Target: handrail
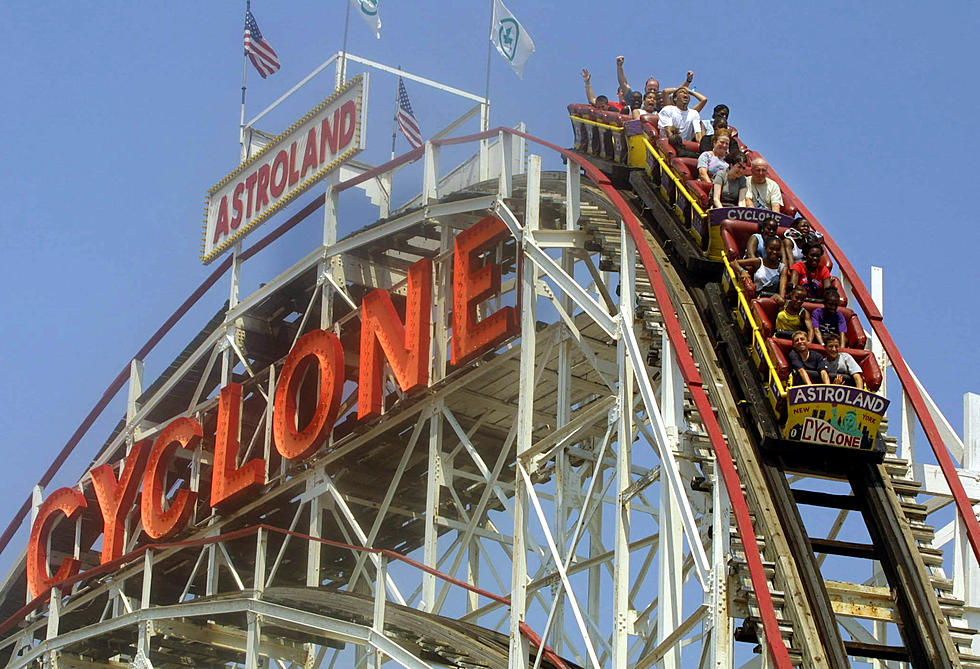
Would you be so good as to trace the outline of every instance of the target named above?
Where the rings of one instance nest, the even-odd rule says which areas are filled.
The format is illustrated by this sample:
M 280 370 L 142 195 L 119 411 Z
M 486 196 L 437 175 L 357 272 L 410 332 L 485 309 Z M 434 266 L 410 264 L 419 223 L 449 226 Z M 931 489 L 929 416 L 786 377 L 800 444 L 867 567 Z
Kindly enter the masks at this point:
M 770 166 L 770 176 L 786 192 L 792 195 L 798 204 L 797 208 L 810 222 L 812 227 L 824 235 L 824 243 L 837 263 L 842 275 L 851 283 L 852 291 L 862 308 L 899 378 L 934 453 L 953 497 L 960 519 L 963 523 L 976 560 L 980 564 L 980 524 L 947 449 L 909 368 L 883 321 L 883 317 L 862 280 L 841 249 L 812 213 Z
M 602 128 L 614 130 L 619 131 L 623 131 L 624 127 L 605 123 L 591 119 L 585 119 L 587 118 L 572 115 L 572 117 L 585 123 L 597 126 Z
M 698 200 L 690 192 L 676 173 L 669 165 L 658 150 L 653 145 L 645 135 L 643 141 L 646 148 L 656 159 L 674 183 L 675 185 L 693 207 L 700 217 L 707 216 L 706 212 L 702 209 Z M 583 123 L 613 130 L 622 131 L 622 127 L 607 124 L 570 113 L 569 117 L 574 120 Z
M 265 524 L 257 524 L 222 534 L 183 541 L 163 542 L 143 545 L 102 565 L 77 574 L 51 586 L 0 623 L 0 635 L 4 634 L 49 600 L 52 587 L 64 589 L 77 583 L 116 571 L 124 565 L 134 563 L 148 551 L 205 546 L 238 539 L 255 534 L 262 530 L 288 537 L 293 537 L 333 547 L 386 557 L 406 564 L 447 582 L 506 606 L 510 605 L 510 598 L 476 587 L 395 551 L 354 545 L 313 536 Z M 568 665 L 548 646 L 542 647 L 540 638 L 526 622 L 522 622 L 520 628 L 523 635 L 533 644 L 544 653 L 551 663 L 560 669 L 569 669 Z M 386 587 L 381 582 L 377 587 Z
M 742 308 L 751 326 L 753 343 L 757 344 L 766 362 L 771 377 L 777 384 L 778 393 L 781 398 L 786 396 L 787 392 L 779 376 L 770 354 L 765 340 L 761 334 L 761 329 L 756 322 L 747 298 L 738 281 L 727 255 L 723 255 L 723 261 L 725 268 L 733 287 L 736 291 L 738 303 Z
M 653 154 L 661 166 L 661 168 L 665 170 L 677 187 L 689 202 L 689 203 L 702 218 L 708 215 L 701 207 L 699 202 L 690 192 L 676 173 L 665 160 L 660 151 L 656 149 L 647 137 L 643 137 L 644 144 L 648 151 Z

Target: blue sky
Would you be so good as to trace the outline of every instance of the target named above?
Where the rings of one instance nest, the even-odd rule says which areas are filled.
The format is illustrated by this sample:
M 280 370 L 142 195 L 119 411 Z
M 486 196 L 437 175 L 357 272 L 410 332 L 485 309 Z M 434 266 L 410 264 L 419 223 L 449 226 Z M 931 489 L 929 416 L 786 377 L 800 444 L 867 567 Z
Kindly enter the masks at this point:
M 564 146 L 572 142 L 564 105 L 582 99 L 581 67 L 590 67 L 596 92 L 615 92 L 614 58 L 622 52 L 630 80 L 639 86 L 650 73 L 672 86 L 694 68 L 696 89 L 732 108 L 731 120 L 749 146 L 762 152 L 840 243 L 867 280 L 871 263 L 885 267 L 885 320 L 908 361 L 959 430 L 963 392 L 979 389 L 972 335 L 980 324 L 973 285 L 978 237 L 968 168 L 957 162 L 980 138 L 968 115 L 979 103 L 972 49 L 980 6 L 965 2 L 938 2 L 925 11 L 910 4 L 692 3 L 667 9 L 650 4 L 596 10 L 597 3 L 510 1 L 509 5 L 538 46 L 521 81 L 495 53 L 492 62 L 492 124 L 527 123 L 530 133 Z M 0 274 L 4 285 L 0 343 L 6 380 L 0 393 L 5 470 L 0 477 L 0 509 L 14 510 L 119 369 L 210 270 L 198 261 L 202 201 L 206 190 L 235 166 L 237 160 L 243 2 L 96 3 L 84 2 L 6 3 L 0 120 L 5 134 L 0 219 L 6 248 Z M 352 52 L 476 93 L 483 93 L 490 3 L 466 0 L 385 4 L 380 41 L 354 16 L 349 31 Z M 341 47 L 345 2 L 254 0 L 253 14 L 284 65 L 279 73 L 262 81 L 249 66 L 248 105 L 250 117 Z M 367 161 L 382 162 L 390 151 L 394 78 L 373 75 Z M 424 133 L 432 134 L 468 108 L 465 102 L 410 83 L 410 94 Z M 277 132 L 330 91 L 332 75 L 322 77 L 263 129 Z M 163 351 L 181 347 L 225 297 L 224 282 Z M 73 481 L 121 413 L 118 403 L 67 469 Z M 341 224 L 350 229 L 372 222 L 354 218 Z M 399 186 L 407 198 L 416 187 L 414 180 Z M 546 154 L 545 168 L 561 165 Z

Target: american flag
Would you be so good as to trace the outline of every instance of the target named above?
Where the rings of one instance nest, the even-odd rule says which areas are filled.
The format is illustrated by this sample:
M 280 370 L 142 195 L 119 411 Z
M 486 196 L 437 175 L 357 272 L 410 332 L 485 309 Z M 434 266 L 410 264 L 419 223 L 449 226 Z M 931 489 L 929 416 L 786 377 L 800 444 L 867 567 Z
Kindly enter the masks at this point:
M 411 105 L 403 80 L 399 76 L 398 97 L 398 109 L 396 115 L 396 121 L 399 128 L 413 149 L 421 147 L 423 143 L 420 128 L 417 120 L 413 112 Z
M 247 8 L 244 32 L 244 45 L 245 51 L 255 68 L 263 79 L 279 70 L 280 64 L 278 57 L 274 49 L 263 37 L 251 11 Z

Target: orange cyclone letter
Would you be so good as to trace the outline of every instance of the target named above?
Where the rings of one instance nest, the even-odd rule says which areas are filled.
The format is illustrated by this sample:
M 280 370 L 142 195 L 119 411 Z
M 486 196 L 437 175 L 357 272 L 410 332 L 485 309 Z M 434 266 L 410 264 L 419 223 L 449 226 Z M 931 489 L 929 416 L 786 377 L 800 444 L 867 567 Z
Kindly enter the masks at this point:
M 240 449 L 239 430 L 241 411 L 242 385 L 237 383 L 230 383 L 220 391 L 215 442 L 215 450 L 211 486 L 211 506 L 214 507 L 238 500 L 265 482 L 265 460 L 256 458 L 250 460 L 237 467 L 237 456 Z
M 358 383 L 358 419 L 379 415 L 382 407 L 383 355 L 387 359 L 402 390 L 408 392 L 424 386 L 428 383 L 432 294 L 432 260 L 424 259 L 413 264 L 408 270 L 408 295 L 406 303 L 406 323 L 402 325 L 390 296 L 385 290 L 377 289 L 367 294 L 361 304 L 360 365 Z
M 286 358 L 276 390 L 273 419 L 273 435 L 277 451 L 284 457 L 290 459 L 303 459 L 312 454 L 331 432 L 339 410 L 345 378 L 343 347 L 338 337 L 332 332 L 321 330 L 314 330 L 301 337 Z M 306 371 L 315 364 L 319 371 L 319 395 L 314 415 L 302 430 L 297 424 L 297 394 Z
M 78 573 L 80 562 L 73 558 L 65 558 L 54 575 L 49 576 L 49 571 L 47 549 L 49 537 L 56 512 L 61 512 L 70 521 L 74 521 L 87 505 L 84 495 L 75 488 L 58 488 L 39 507 L 38 514 L 32 527 L 27 550 L 27 582 L 29 590 L 33 597 L 38 596 L 53 585 Z
M 185 417 L 181 417 L 174 420 L 165 427 L 156 440 L 151 451 L 145 473 L 141 503 L 141 518 L 144 530 L 151 539 L 162 539 L 181 529 L 191 514 L 198 493 L 185 489 L 178 490 L 168 509 L 163 508 L 166 491 L 166 474 L 167 462 L 178 447 L 194 450 L 203 434 L 203 428 L 198 421 Z
M 121 556 L 124 548 L 125 519 L 133 505 L 142 477 L 150 447 L 150 440 L 144 440 L 134 444 L 126 458 L 120 478 L 117 480 L 112 466 L 105 464 L 91 470 L 90 474 L 92 479 L 94 491 L 99 504 L 103 520 L 103 542 L 100 562 L 104 564 Z
M 488 262 L 481 267 L 477 267 L 477 257 L 510 235 L 505 224 L 497 217 L 489 216 L 459 234 L 454 241 L 453 296 L 453 332 L 451 361 L 453 365 L 459 365 L 486 351 L 499 341 L 517 333 L 517 319 L 516 310 L 510 306 L 503 307 L 481 321 L 477 320 L 477 306 L 500 291 L 501 281 L 501 268 L 498 263 Z

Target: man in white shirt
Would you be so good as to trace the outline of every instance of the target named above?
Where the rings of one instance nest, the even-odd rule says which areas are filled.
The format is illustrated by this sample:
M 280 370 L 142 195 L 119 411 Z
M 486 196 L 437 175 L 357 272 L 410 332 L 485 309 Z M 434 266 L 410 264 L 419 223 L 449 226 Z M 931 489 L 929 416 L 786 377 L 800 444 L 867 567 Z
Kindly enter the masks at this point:
M 748 181 L 746 198 L 751 201 L 747 206 L 766 209 L 780 213 L 783 202 L 780 188 L 777 183 L 768 177 L 768 164 L 761 156 L 751 160 L 751 177 Z
M 667 127 L 676 127 L 683 141 L 693 141 L 700 142 L 703 135 L 703 130 L 699 113 L 688 107 L 691 95 L 687 88 L 682 87 L 673 92 L 673 104 L 663 107 L 659 114 L 659 126 L 661 136 L 667 137 Z

